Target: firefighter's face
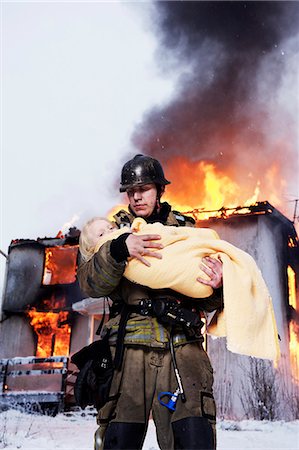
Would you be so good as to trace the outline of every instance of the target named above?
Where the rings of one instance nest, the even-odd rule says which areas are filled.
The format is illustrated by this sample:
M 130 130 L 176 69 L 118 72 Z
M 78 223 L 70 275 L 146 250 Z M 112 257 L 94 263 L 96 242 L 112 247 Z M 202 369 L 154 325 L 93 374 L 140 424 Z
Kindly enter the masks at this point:
M 130 206 L 133 212 L 139 217 L 147 218 L 152 214 L 157 204 L 157 189 L 155 184 L 147 184 L 142 186 L 138 186 L 127 190 L 127 193 Z

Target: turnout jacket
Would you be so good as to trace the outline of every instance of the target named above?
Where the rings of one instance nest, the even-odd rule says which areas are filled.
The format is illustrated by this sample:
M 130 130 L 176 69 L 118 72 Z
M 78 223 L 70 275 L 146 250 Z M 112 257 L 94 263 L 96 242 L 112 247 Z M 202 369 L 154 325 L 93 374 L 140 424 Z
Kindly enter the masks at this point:
M 143 299 L 154 299 L 163 296 L 170 296 L 182 302 L 184 307 L 192 307 L 196 301 L 197 310 L 212 312 L 222 306 L 222 299 L 218 289 L 213 295 L 207 298 L 196 299 L 185 296 L 169 289 L 154 290 L 131 282 L 123 276 L 128 255 L 123 249 L 127 235 L 123 235 L 117 239 L 106 242 L 88 262 L 79 262 L 78 273 L 78 279 L 82 291 L 90 297 L 108 297 L 113 301 L 112 313 L 113 317 L 106 323 L 105 330 L 110 329 L 110 343 L 115 346 L 120 316 L 120 311 L 123 304 L 136 305 Z M 127 321 L 124 343 L 131 345 L 144 345 L 157 348 L 167 348 L 169 341 L 170 326 L 158 322 L 156 317 L 148 316 L 132 313 Z M 176 226 L 194 226 L 195 222 L 191 217 L 184 216 L 176 211 L 172 211 L 170 206 L 166 202 L 161 205 L 160 214 L 154 214 L 146 220 L 150 223 L 159 221 L 165 225 Z M 196 340 L 203 340 L 200 335 L 189 336 L 181 326 L 176 326 L 176 331 L 174 337 L 174 344 L 179 345 Z M 132 213 L 121 210 L 114 216 L 116 224 L 120 227 L 131 224 L 135 217 Z

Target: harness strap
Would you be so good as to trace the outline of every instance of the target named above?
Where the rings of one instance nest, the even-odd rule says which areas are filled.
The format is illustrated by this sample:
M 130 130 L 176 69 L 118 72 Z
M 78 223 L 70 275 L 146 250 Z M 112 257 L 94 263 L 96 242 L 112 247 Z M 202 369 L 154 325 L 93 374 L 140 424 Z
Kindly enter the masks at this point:
M 104 305 L 102 318 L 100 323 L 96 331 L 96 335 L 100 335 L 101 333 L 102 328 L 104 324 L 106 313 L 106 298 L 104 298 Z
M 130 307 L 126 304 L 124 304 L 121 313 L 116 344 L 116 349 L 114 361 L 114 366 L 116 370 L 120 370 L 122 364 L 124 349 L 124 341 L 126 329 L 126 325 L 129 317 L 132 311 Z

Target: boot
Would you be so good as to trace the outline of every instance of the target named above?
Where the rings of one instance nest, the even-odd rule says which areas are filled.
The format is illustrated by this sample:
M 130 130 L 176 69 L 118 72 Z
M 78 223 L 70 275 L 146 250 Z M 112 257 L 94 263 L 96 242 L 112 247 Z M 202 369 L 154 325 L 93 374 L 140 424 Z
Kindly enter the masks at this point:
M 211 425 L 207 418 L 201 417 L 187 417 L 189 418 L 182 419 L 172 423 L 173 430 L 174 436 L 174 446 L 175 450 L 215 450 L 215 444 L 214 431 Z
M 145 423 L 131 423 L 111 422 L 106 430 L 103 449 L 106 450 L 138 450 L 142 449 L 143 442 L 145 437 L 146 429 Z

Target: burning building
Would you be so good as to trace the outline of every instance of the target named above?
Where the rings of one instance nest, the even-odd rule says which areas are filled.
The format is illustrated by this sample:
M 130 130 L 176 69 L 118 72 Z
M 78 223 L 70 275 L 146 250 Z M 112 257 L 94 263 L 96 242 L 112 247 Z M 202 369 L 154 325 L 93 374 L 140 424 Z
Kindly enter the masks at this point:
M 1 343 L 0 355 L 1 379 L 0 403 L 5 404 L 24 404 L 33 407 L 56 411 L 74 403 L 73 388 L 75 367 L 69 362 L 69 356 L 94 340 L 94 318 L 85 317 L 74 310 L 72 305 L 81 301 L 83 297 L 76 278 L 79 230 L 71 229 L 69 235 L 33 240 L 13 240 L 10 246 L 7 259 L 6 278 L 3 298 L 0 331 Z
M 74 230 L 66 236 L 33 240 L 16 240 L 11 243 L 8 254 L 6 283 L 4 291 L 0 332 L 1 342 L 1 402 L 5 404 L 28 404 L 57 411 L 74 404 L 73 389 L 75 367 L 69 362 L 69 355 L 96 339 L 95 331 L 104 311 L 104 305 L 97 299 L 84 299 L 76 278 L 79 231 Z M 186 212 L 193 215 L 197 222 L 197 226 L 213 228 L 224 239 L 247 252 L 255 259 L 268 286 L 273 302 L 278 328 L 282 357 L 278 367 L 261 360 L 231 353 L 226 348 L 225 338 L 207 337 L 207 348 L 215 370 L 215 395 L 217 400 L 219 417 L 240 418 L 253 416 L 257 418 L 275 418 L 284 417 L 285 411 L 280 411 L 282 400 L 279 396 L 289 395 L 288 404 L 294 406 L 293 399 L 298 390 L 299 374 L 298 366 L 299 338 L 298 334 L 299 322 L 298 278 L 299 272 L 299 250 L 298 239 L 293 223 L 267 202 L 258 202 L 250 206 L 224 209 L 209 212 L 195 209 Z M 261 415 L 248 406 L 249 392 L 261 382 L 265 383 L 264 388 L 274 390 L 276 403 L 272 416 L 265 413 L 266 404 Z M 263 371 L 253 379 L 251 372 L 255 370 Z M 265 376 L 272 378 L 265 381 Z

